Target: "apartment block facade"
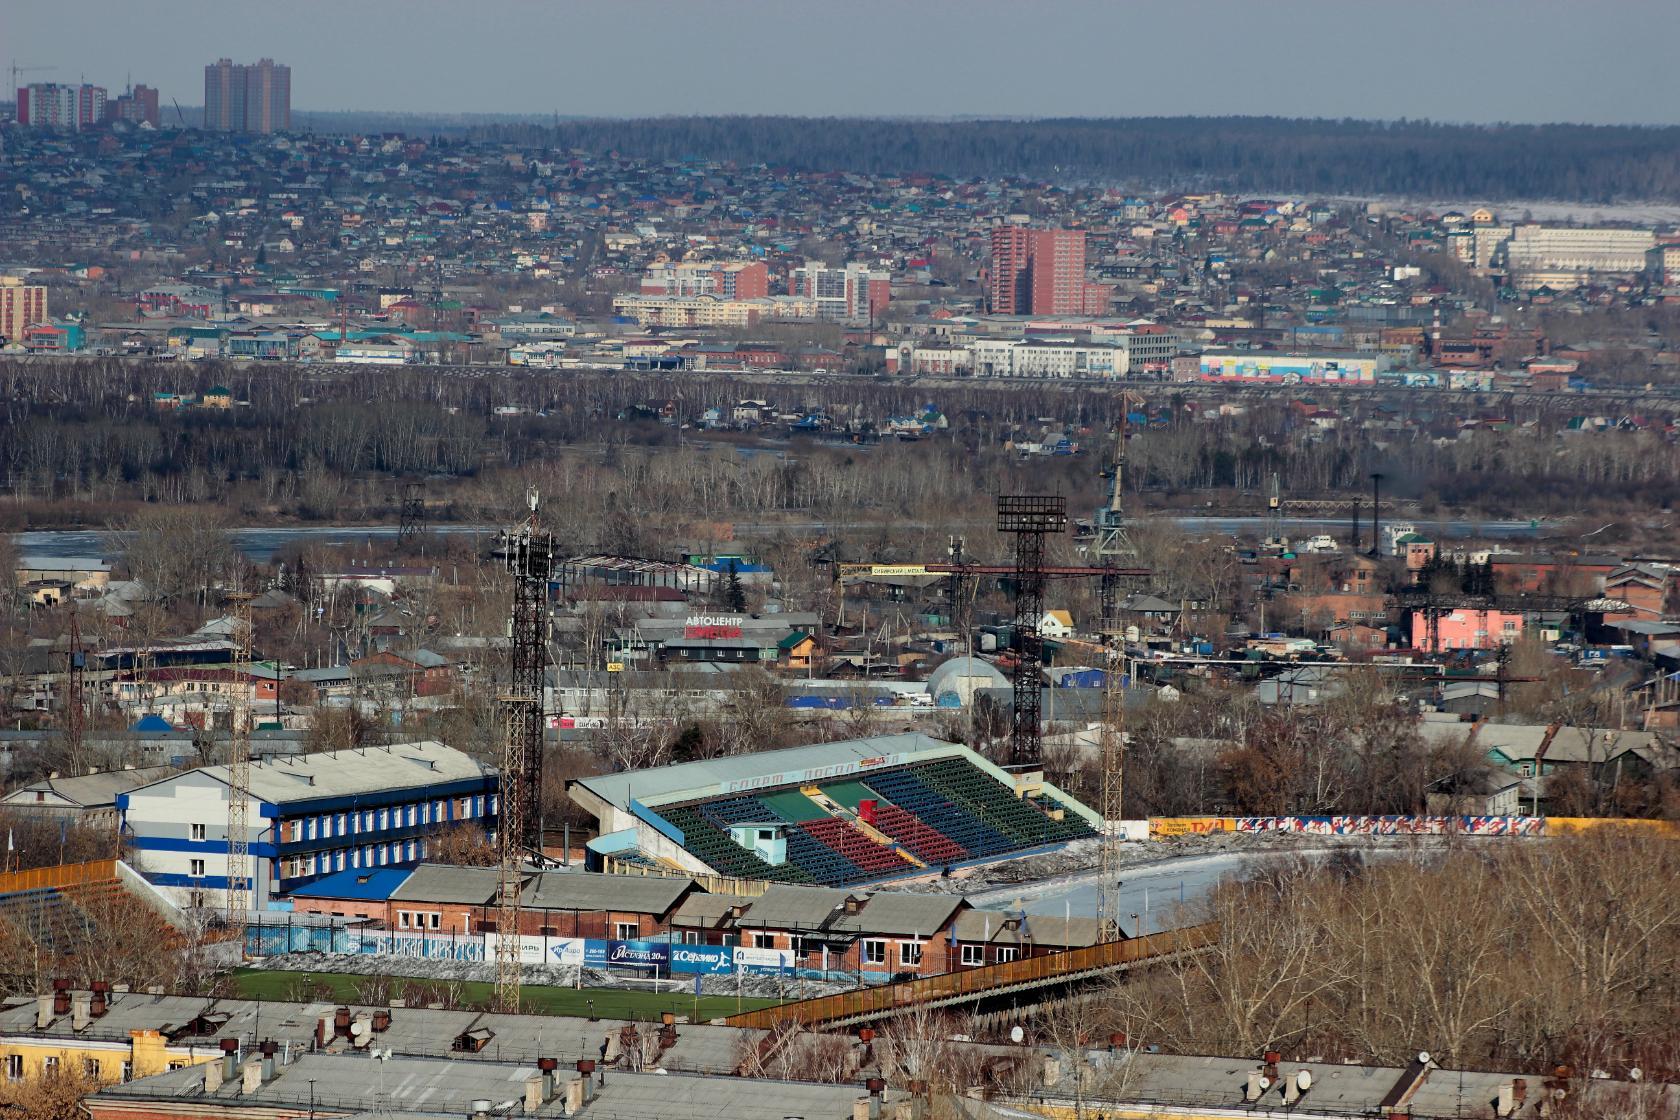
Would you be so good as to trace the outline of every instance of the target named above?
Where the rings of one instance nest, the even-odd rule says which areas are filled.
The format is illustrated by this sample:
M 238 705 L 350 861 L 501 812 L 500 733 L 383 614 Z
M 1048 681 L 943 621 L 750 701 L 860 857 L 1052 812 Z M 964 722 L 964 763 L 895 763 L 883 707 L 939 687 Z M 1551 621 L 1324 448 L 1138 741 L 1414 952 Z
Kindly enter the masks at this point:
M 263 133 L 282 132 L 291 129 L 290 67 L 265 58 L 254 64 L 236 64 L 225 58 L 205 67 L 204 126 L 207 130 Z

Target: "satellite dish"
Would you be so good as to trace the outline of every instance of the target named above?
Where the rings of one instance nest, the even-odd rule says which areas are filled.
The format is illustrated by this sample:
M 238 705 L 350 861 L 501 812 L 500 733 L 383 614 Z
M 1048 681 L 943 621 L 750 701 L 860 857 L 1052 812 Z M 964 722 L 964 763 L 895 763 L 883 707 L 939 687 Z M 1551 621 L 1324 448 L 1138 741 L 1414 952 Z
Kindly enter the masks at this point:
M 1430 1054 L 1426 1051 L 1420 1051 L 1417 1056 L 1417 1061 L 1421 1064 L 1426 1065 L 1430 1063 L 1431 1059 Z
M 1311 1089 L 1312 1081 L 1312 1076 L 1310 1070 L 1302 1069 L 1297 1072 L 1296 1077 L 1296 1084 L 1299 1091 L 1304 1093 Z
M 1010 1040 L 1017 1044 L 1024 1042 L 1025 1033 L 1023 1029 L 1020 1025 L 1013 1025 L 1010 1031 Z
M 1270 1088 L 1272 1084 L 1271 1080 L 1265 1076 L 1261 1076 L 1258 1081 L 1258 1085 L 1261 1091 L 1263 1092 Z
M 1629 1072 L 1628 1076 L 1631 1081 L 1637 1082 L 1641 1080 L 1643 1076 L 1643 1070 L 1639 1067 L 1633 1067 Z

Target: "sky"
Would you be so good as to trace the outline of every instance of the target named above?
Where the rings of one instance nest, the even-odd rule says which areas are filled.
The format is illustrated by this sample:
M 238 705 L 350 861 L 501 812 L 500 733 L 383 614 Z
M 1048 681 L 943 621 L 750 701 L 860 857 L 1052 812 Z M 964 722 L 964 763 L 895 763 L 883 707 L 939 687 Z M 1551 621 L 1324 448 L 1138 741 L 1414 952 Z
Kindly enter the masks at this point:
M 131 78 L 188 107 L 202 104 L 202 67 L 222 56 L 249 62 L 265 56 L 292 66 L 293 110 L 531 113 L 605 117 L 753 113 L 822 116 L 1129 116 L 1237 114 L 1491 122 L 1680 123 L 1680 104 L 1666 80 L 1680 36 L 1680 2 L 1670 0 L 813 0 L 78 0 L 74 5 L 0 3 L 0 67 L 52 65 L 19 80 L 91 81 L 117 91 Z

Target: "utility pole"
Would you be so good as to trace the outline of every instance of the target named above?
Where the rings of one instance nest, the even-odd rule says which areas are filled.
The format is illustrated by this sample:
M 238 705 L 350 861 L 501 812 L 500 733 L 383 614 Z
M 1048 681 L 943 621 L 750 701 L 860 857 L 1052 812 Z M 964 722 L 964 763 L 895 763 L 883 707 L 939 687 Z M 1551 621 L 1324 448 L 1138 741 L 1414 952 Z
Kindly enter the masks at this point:
M 527 491 L 528 515 L 518 527 L 502 534 L 499 551 L 513 582 L 510 622 L 510 671 L 507 691 L 500 698 L 504 713 L 504 739 L 499 777 L 497 834 L 499 852 L 496 1005 L 505 1014 L 519 1011 L 521 978 L 520 927 L 522 876 L 527 851 L 541 853 L 542 825 L 540 802 L 544 731 L 543 708 L 548 632 L 548 585 L 556 550 L 554 535 L 538 527 L 539 494 L 533 487 Z
M 77 604 L 72 600 L 70 617 L 64 700 L 64 728 L 68 768 L 71 776 L 80 776 L 86 770 L 85 747 L 85 682 L 86 652 L 83 646 Z

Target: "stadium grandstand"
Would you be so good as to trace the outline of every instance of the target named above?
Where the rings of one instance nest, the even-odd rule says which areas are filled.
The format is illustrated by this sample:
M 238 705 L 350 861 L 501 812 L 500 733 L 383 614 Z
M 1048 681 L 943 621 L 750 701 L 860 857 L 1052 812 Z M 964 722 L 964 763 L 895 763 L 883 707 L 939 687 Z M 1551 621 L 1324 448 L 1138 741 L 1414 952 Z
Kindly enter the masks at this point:
M 912 878 L 1047 851 L 1096 834 L 1097 814 L 1034 774 L 1011 775 L 964 746 L 911 733 L 806 746 L 585 778 L 571 783 L 570 797 L 597 820 L 600 835 L 589 846 L 595 857 L 651 864 L 676 871 L 747 879 L 841 887 Z

